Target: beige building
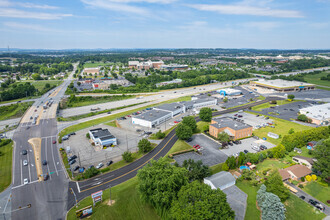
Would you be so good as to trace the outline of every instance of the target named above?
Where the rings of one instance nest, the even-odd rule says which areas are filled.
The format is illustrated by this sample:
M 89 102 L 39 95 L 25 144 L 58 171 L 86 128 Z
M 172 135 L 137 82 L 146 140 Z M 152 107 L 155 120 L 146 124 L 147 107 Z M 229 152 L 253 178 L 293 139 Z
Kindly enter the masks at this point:
M 252 86 L 259 87 L 261 88 L 274 90 L 278 92 L 284 92 L 310 90 L 316 89 L 314 84 L 305 83 L 296 81 L 291 81 L 279 79 L 271 80 L 260 79 L 259 81 L 250 81 L 250 85 Z
M 84 68 L 83 72 L 89 74 L 87 75 L 91 74 L 94 75 L 99 73 L 100 71 L 100 69 L 98 68 Z

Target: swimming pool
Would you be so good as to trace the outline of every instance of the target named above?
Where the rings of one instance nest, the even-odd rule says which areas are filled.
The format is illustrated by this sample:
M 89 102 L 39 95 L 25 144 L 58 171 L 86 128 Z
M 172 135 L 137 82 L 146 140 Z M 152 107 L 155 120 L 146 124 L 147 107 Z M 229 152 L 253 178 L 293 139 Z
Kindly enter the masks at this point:
M 242 170 L 246 169 L 250 170 L 251 169 L 247 166 L 243 165 L 242 167 L 241 165 L 239 169 Z

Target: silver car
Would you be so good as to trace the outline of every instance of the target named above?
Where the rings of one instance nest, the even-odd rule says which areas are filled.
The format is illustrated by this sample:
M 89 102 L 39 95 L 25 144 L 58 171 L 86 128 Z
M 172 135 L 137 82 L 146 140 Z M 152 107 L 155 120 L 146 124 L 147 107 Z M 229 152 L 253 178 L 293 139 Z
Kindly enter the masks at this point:
M 24 160 L 23 163 L 24 166 L 27 166 L 28 164 L 27 160 Z

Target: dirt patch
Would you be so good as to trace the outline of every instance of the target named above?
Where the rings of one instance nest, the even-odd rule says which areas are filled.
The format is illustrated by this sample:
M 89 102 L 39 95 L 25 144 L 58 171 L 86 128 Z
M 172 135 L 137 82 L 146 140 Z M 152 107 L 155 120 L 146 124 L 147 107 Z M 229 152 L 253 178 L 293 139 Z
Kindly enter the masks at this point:
M 109 201 L 111 200 L 107 201 L 106 205 L 107 204 L 109 206 L 111 206 L 115 204 L 115 200 L 113 200 Z
M 39 181 L 42 181 L 42 173 L 41 156 L 41 138 L 31 138 L 33 139 L 29 139 L 28 141 L 31 145 L 33 149 L 35 160 L 36 168 Z

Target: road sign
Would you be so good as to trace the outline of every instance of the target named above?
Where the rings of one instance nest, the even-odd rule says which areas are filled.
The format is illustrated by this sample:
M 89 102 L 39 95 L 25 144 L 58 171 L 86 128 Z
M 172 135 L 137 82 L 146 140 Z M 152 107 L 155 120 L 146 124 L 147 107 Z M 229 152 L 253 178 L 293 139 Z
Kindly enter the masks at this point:
M 91 195 L 91 196 L 93 200 L 93 204 L 95 207 L 95 203 L 102 201 L 102 197 L 103 191 L 101 190 L 92 194 Z
M 82 218 L 92 214 L 92 206 L 87 206 L 89 207 L 86 207 L 77 211 L 76 212 L 76 217 L 78 218 Z

